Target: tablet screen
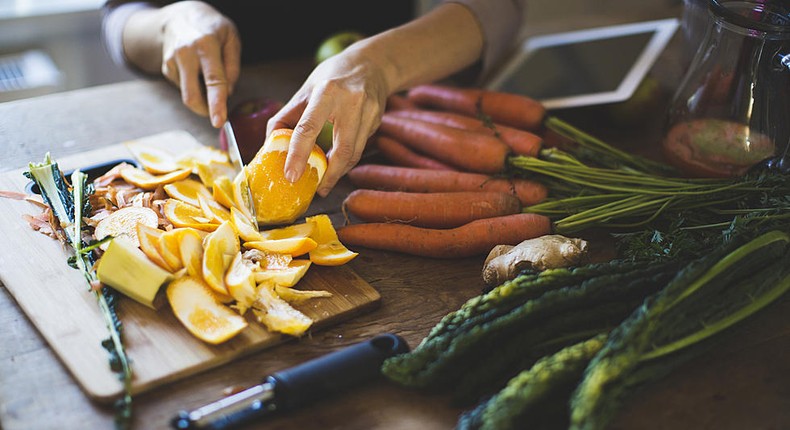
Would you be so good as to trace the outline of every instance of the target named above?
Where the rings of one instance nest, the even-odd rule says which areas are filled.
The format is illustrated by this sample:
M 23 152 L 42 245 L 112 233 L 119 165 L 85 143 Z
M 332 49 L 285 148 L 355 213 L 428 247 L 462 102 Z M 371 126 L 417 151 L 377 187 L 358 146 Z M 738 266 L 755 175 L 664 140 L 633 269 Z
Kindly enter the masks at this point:
M 540 36 L 528 40 L 500 73 L 487 84 L 488 88 L 527 95 L 543 102 L 547 108 L 571 107 L 622 101 L 628 99 L 662 50 L 677 26 L 677 21 L 673 19 L 626 25 L 605 27 L 596 29 Z

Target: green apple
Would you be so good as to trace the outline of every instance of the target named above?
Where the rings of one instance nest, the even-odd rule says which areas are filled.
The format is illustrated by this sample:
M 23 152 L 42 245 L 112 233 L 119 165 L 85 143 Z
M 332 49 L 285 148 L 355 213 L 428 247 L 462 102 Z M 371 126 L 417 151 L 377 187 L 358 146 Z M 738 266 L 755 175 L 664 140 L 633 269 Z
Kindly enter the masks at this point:
M 330 36 L 321 42 L 316 53 L 315 58 L 316 64 L 320 63 L 330 57 L 339 53 L 352 44 L 364 38 L 364 35 L 355 31 L 341 31 Z
M 325 152 L 329 151 L 332 147 L 333 141 L 333 126 L 331 122 L 327 121 L 323 126 L 317 138 L 316 142 Z

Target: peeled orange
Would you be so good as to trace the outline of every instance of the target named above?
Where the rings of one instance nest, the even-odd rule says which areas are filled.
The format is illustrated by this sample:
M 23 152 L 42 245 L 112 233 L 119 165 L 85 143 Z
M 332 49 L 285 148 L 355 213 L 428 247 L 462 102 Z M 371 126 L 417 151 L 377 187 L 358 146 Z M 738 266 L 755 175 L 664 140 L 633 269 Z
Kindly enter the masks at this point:
M 309 156 L 306 170 L 299 180 L 293 183 L 287 180 L 284 175 L 284 166 L 293 130 L 289 129 L 277 129 L 270 134 L 259 151 L 247 167 L 247 177 L 253 196 L 253 201 L 259 223 L 265 225 L 290 224 L 306 212 L 322 179 L 327 167 L 327 160 L 323 151 L 318 145 L 314 145 Z

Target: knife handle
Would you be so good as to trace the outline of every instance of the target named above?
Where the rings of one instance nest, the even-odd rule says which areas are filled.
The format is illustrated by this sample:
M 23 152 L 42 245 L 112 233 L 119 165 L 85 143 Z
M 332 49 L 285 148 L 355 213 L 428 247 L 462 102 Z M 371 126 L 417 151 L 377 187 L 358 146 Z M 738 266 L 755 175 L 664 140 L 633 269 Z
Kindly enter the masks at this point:
M 400 336 L 393 334 L 383 334 L 299 365 L 273 374 L 266 380 L 274 385 L 277 410 L 290 410 L 340 391 L 354 385 L 374 379 L 381 375 L 381 367 L 385 359 L 409 351 L 409 346 Z

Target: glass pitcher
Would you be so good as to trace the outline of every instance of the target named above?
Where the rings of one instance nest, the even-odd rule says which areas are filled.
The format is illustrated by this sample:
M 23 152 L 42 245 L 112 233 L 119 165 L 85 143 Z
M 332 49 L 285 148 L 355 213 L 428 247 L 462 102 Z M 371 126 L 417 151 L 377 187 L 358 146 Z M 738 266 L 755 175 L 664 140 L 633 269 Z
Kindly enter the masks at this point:
M 787 156 L 790 137 L 790 2 L 765 0 L 708 0 L 709 19 L 704 37 L 670 105 L 662 148 L 667 160 L 688 176 L 707 177 L 728 177 L 744 175 L 750 168 L 760 164 L 785 171 L 790 170 L 790 160 Z

